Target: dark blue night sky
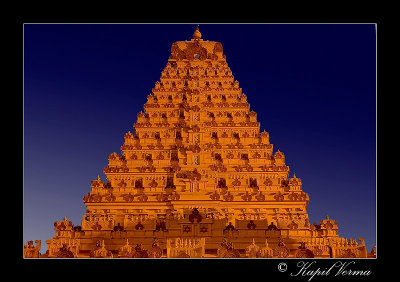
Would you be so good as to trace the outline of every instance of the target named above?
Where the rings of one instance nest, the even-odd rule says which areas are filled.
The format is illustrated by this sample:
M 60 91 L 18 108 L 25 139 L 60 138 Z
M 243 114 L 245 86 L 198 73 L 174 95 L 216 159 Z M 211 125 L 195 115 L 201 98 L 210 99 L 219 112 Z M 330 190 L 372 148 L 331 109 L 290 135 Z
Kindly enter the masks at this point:
M 317 223 L 326 216 L 338 220 L 340 236 L 351 238 L 364 237 L 369 252 L 376 242 L 376 33 L 374 24 L 199 24 L 203 39 L 222 43 L 228 64 L 247 97 L 253 111 L 257 112 L 262 131 L 268 131 L 275 150 L 284 152 L 291 177 L 294 173 L 303 181 L 303 190 L 311 196 L 308 210 L 310 221 Z M 134 131 L 132 126 L 153 88 L 169 58 L 171 44 L 175 41 L 190 40 L 197 24 L 24 24 L 24 240 L 42 240 L 42 254 L 48 249 L 44 241 L 54 236 L 53 223 L 66 217 L 78 226 L 86 209 L 81 198 L 90 191 L 90 182 L 99 176 L 104 180 L 103 168 L 107 166 L 109 153 L 120 151 L 125 131 Z

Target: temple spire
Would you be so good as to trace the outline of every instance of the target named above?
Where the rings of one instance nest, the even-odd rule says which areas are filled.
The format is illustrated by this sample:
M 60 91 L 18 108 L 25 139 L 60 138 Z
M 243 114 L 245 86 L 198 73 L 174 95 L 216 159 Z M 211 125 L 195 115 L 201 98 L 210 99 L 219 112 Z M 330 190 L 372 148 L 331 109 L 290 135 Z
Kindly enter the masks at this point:
M 244 257 L 304 258 L 313 257 L 323 258 L 334 257 L 367 257 L 366 245 L 356 246 L 352 238 L 348 246 L 343 245 L 346 239 L 339 237 L 337 222 L 327 216 L 311 226 L 307 210 L 310 196 L 302 190 L 301 180 L 285 163 L 285 154 L 270 144 L 268 131 L 261 132 L 256 112 L 250 110 L 250 106 L 227 64 L 221 42 L 203 40 L 198 25 L 191 24 L 190 28 L 195 28 L 192 39 L 174 42 L 171 47 L 171 57 L 147 99 L 143 111 L 137 114 L 137 122 L 133 125 L 134 135 L 129 131 L 123 135 L 122 154 L 113 153 L 109 155 L 107 166 L 103 170 L 105 177 L 90 182 L 90 192 L 82 198 L 87 208 L 79 227 L 66 218 L 54 223 L 55 237 L 47 241 L 48 251 L 43 257 L 143 258 L 148 257 L 192 258 L 217 257 L 223 258 Z M 38 257 L 40 249 L 30 240 L 24 248 L 24 257 Z M 226 237 L 215 253 L 215 243 L 219 235 Z M 241 253 L 233 245 L 237 242 L 248 245 Z M 281 237 L 278 244 L 274 242 L 280 234 L 284 229 L 287 246 Z M 332 249 L 322 248 L 326 243 L 324 238 L 331 239 Z M 206 224 L 199 228 L 187 222 Z M 228 240 L 227 236 L 237 238 L 234 243 Z M 368 257 L 377 256 L 374 250 Z M 265 248 L 259 245 L 265 239 Z M 268 224 L 264 235 L 263 225 Z M 266 237 L 271 238 L 271 247 Z M 246 231 L 239 231 L 241 225 Z M 208 242 L 203 236 L 211 238 Z
M 201 39 L 201 34 L 199 30 L 199 25 L 197 25 L 196 29 L 193 35 L 193 39 Z

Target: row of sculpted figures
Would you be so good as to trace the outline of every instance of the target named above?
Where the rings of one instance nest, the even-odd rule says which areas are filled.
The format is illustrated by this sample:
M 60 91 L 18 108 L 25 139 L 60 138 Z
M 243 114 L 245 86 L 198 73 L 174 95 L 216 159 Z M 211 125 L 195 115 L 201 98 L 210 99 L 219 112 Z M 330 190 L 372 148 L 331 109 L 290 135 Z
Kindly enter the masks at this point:
M 348 245 L 336 248 L 335 244 L 323 245 L 314 244 L 310 241 L 299 241 L 297 249 L 292 249 L 287 246 L 284 239 L 280 237 L 274 247 L 270 246 L 267 238 L 264 246 L 260 246 L 253 241 L 250 245 L 243 249 L 235 248 L 234 243 L 227 238 L 224 238 L 217 249 L 215 254 L 211 255 L 206 255 L 205 242 L 206 238 L 171 238 L 167 239 L 165 248 L 161 247 L 156 237 L 150 247 L 146 249 L 141 243 L 131 244 L 127 238 L 126 243 L 117 250 L 109 250 L 103 240 L 98 240 L 94 248 L 85 256 L 79 255 L 79 250 L 74 244 L 66 243 L 62 243 L 57 250 L 53 250 L 49 253 L 50 248 L 44 255 L 40 255 L 40 241 L 36 241 L 37 245 L 33 247 L 33 242 L 29 240 L 24 249 L 24 258 L 38 258 L 42 257 L 57 258 L 80 258 L 84 257 L 95 258 L 213 258 L 304 258 L 324 257 L 331 258 L 372 258 L 376 257 L 376 247 L 374 246 L 370 253 L 366 253 L 366 248 L 363 239 L 359 239 L 361 243 L 360 245 L 354 244 L 352 240 Z

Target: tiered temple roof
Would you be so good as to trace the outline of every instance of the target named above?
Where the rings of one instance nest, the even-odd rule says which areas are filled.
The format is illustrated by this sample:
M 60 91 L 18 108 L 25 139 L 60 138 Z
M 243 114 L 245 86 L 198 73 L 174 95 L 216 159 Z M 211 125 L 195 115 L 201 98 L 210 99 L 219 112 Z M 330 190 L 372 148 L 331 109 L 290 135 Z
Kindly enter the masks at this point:
M 121 152 L 109 154 L 108 166 L 104 168 L 105 182 L 98 177 L 91 182 L 91 190 L 83 199 L 87 209 L 80 226 L 75 226 L 66 219 L 55 223 L 56 236 L 46 242 L 50 247 L 44 257 L 66 257 L 66 253 L 75 257 L 218 257 L 367 257 L 364 241 L 360 238 L 360 245 L 354 240 L 349 241 L 337 235 L 338 226 L 336 221 L 326 218 L 318 224 L 310 224 L 307 211 L 310 196 L 302 190 L 301 178 L 294 176 L 290 178 L 283 151 L 274 151 L 267 132 L 261 132 L 256 112 L 250 110 L 250 104 L 229 67 L 220 42 L 203 40 L 198 27 L 191 40 L 173 42 L 168 61 L 152 91 L 147 97 L 143 112 L 138 113 L 133 132 L 125 133 Z

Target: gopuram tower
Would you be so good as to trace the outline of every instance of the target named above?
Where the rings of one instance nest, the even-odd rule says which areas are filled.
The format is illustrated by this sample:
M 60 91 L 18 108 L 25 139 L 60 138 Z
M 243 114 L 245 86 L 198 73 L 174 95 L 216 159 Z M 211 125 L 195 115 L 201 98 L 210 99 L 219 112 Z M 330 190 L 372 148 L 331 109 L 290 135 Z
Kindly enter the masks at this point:
M 203 40 L 198 27 L 190 41 L 178 41 L 172 44 L 168 62 L 144 106 L 144 112 L 138 113 L 133 132 L 125 133 L 121 153 L 110 153 L 108 166 L 103 169 L 107 181 L 102 181 L 99 177 L 91 182 L 91 190 L 83 199 L 87 209 L 79 227 L 66 219 L 54 223 L 55 237 L 46 241 L 49 250 L 40 257 L 56 258 L 76 257 L 113 258 L 177 257 L 182 258 L 218 257 L 222 258 L 257 257 L 263 258 L 310 257 L 369 257 L 363 238 L 353 239 L 339 238 L 337 221 L 327 217 L 319 222 L 310 224 L 307 211 L 310 196 L 303 191 L 301 179 L 295 176 L 289 178 L 289 168 L 285 163 L 285 154 L 279 150 L 274 151 L 267 132 L 261 132 L 256 112 L 251 111 L 246 96 L 235 80 L 219 42 Z M 31 240 L 26 246 L 26 257 L 39 257 L 38 253 Z

